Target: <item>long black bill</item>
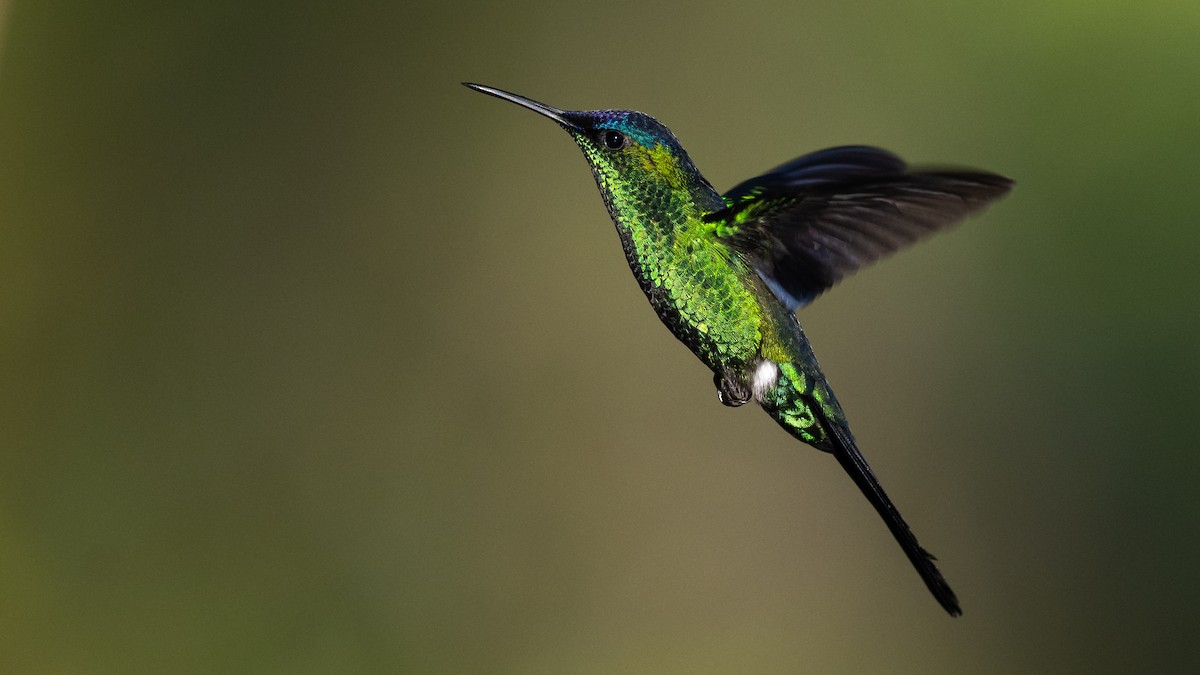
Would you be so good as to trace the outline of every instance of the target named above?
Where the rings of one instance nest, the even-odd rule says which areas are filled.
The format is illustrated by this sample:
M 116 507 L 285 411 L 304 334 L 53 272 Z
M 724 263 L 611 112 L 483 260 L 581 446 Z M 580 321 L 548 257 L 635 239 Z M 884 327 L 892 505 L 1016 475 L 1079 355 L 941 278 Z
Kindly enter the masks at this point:
M 548 105 L 508 92 L 498 89 L 473 83 L 464 82 L 463 85 L 473 90 L 506 100 L 536 112 L 553 120 L 559 124 L 571 130 L 581 130 L 578 125 L 565 118 L 566 112 Z

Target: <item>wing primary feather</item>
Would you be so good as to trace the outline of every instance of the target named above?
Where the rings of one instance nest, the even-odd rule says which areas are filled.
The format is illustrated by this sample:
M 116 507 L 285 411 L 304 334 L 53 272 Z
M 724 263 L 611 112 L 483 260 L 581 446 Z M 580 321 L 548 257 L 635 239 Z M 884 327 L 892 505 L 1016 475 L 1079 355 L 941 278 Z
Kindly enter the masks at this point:
M 705 215 L 705 222 L 720 224 L 712 231 L 725 238 L 752 263 L 777 297 L 792 310 L 804 306 L 847 275 L 895 251 L 954 224 L 979 211 L 1011 189 L 1011 179 L 979 170 L 940 167 L 911 170 L 893 153 L 867 146 L 841 146 L 811 153 L 784 164 L 763 175 L 738 184 L 722 197 L 727 208 Z

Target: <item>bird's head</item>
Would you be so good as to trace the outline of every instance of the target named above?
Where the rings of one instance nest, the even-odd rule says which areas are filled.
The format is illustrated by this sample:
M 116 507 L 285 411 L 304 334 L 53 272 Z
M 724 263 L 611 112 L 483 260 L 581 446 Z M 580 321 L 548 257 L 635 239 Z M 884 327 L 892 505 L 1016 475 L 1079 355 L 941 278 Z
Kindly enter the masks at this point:
M 652 117 L 637 111 L 613 110 L 565 111 L 502 90 L 475 84 L 465 83 L 467 87 L 514 103 L 552 119 L 569 133 L 584 152 L 610 211 L 625 205 L 638 206 L 682 200 L 687 200 L 703 205 L 720 204 L 719 196 L 699 172 L 671 131 Z

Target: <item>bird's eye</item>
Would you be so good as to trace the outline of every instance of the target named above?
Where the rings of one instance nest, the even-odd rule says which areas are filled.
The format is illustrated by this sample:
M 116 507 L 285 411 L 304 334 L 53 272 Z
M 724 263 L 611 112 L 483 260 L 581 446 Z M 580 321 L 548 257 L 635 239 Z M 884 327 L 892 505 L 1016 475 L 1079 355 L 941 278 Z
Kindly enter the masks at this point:
M 602 139 L 604 144 L 608 149 L 617 150 L 625 146 L 625 136 L 619 132 L 614 130 L 608 130 L 603 133 Z

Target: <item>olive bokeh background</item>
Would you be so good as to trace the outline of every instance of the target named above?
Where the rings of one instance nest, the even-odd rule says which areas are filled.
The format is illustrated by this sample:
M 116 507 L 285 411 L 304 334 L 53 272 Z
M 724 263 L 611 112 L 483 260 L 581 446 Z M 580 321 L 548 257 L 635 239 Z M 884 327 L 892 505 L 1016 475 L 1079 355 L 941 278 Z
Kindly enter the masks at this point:
M 0 671 L 8 673 L 861 673 L 1196 672 L 1200 667 L 1200 459 L 1195 446 L 1200 383 L 1196 184 L 1200 137 L 1200 6 L 1193 2 L 840 3 L 130 2 L 14 2 L 0 5 Z M 567 137 L 544 118 L 461 88 L 463 79 L 501 87 L 562 107 L 642 109 L 668 124 L 719 190 L 811 149 L 846 143 L 880 144 L 913 161 L 973 165 L 1014 176 L 1017 190 L 983 216 L 852 277 L 802 312 L 810 337 L 878 475 L 960 596 L 966 615 L 952 621 L 937 607 L 875 514 L 831 459 L 793 441 L 757 410 L 721 407 L 705 369 L 661 327 L 631 278 L 584 161 Z

